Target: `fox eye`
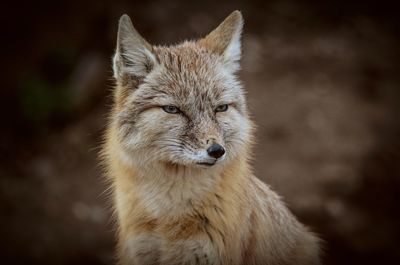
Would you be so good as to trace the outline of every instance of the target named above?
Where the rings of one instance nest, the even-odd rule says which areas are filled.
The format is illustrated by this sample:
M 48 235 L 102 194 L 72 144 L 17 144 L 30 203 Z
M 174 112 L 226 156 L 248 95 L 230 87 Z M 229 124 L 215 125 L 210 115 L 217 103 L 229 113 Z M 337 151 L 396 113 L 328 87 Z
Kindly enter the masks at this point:
M 228 104 L 222 104 L 224 105 L 219 105 L 215 110 L 215 112 L 223 112 L 227 111 L 228 107 Z
M 166 106 L 162 106 L 162 109 L 166 112 L 172 114 L 176 114 L 180 112 L 180 111 L 176 106 L 168 105 Z

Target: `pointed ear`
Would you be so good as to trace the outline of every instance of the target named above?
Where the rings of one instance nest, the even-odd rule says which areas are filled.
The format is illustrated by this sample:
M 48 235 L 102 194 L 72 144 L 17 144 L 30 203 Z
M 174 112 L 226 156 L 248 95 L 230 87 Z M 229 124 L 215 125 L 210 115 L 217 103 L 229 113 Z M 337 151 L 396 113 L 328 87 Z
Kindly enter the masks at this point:
M 228 67 L 235 71 L 239 69 L 239 62 L 241 55 L 241 39 L 240 41 L 243 25 L 243 19 L 240 11 L 236 10 L 229 15 L 219 26 L 204 38 L 198 41 L 198 43 L 213 52 L 223 56 L 224 62 Z
M 125 14 L 120 18 L 119 23 L 116 51 L 113 60 L 113 65 L 114 77 L 118 80 L 122 79 L 126 75 L 130 75 L 135 78 L 140 79 L 145 77 L 154 67 L 157 61 L 151 45 L 139 34 L 133 26 L 131 20 L 128 15 Z

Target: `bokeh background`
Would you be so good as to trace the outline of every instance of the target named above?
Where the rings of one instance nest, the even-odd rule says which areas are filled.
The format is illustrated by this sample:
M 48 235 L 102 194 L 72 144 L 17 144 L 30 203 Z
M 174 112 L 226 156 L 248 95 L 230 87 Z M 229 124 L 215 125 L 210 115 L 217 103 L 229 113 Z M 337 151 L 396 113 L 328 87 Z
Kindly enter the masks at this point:
M 1 26 L 2 53 L 1 58 L 0 114 L 1 118 L 0 159 L 0 264 L 113 264 L 114 230 L 111 208 L 97 155 L 111 102 L 112 85 L 111 58 L 114 49 L 118 17 L 127 12 L 132 18 L 135 26 L 152 44 L 173 44 L 188 38 L 204 36 L 236 8 L 242 11 L 246 22 L 243 40 L 242 78 L 247 90 L 250 109 L 258 126 L 254 160 L 255 173 L 283 196 L 293 212 L 324 239 L 324 264 L 400 264 L 400 213 L 399 209 L 400 175 L 400 22 L 396 3 L 387 1 L 275 1 L 176 1 L 80 1 L 72 0 L 47 3 L 13 1 L 2 5 Z

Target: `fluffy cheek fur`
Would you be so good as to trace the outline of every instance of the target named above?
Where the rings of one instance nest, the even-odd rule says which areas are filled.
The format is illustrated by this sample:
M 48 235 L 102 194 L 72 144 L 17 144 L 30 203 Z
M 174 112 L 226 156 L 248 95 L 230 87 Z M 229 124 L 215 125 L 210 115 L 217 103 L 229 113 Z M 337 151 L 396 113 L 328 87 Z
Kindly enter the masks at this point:
M 247 117 L 244 116 L 235 109 L 231 109 L 225 115 L 221 115 L 218 118 L 225 141 L 226 156 L 226 160 L 228 161 L 245 153 L 251 141 L 252 125 Z
M 119 132 L 119 140 L 127 157 L 137 162 L 141 161 L 145 163 L 159 161 L 168 161 L 172 162 L 178 159 L 176 157 L 182 157 L 181 153 L 182 151 L 181 144 L 178 136 L 182 134 L 181 128 L 184 127 L 184 121 L 177 115 L 172 116 L 165 113 L 159 108 L 155 107 L 144 111 L 137 115 L 134 122 L 124 124 L 120 123 Z M 140 157 L 136 156 L 140 153 Z M 135 116 L 133 113 L 131 116 Z

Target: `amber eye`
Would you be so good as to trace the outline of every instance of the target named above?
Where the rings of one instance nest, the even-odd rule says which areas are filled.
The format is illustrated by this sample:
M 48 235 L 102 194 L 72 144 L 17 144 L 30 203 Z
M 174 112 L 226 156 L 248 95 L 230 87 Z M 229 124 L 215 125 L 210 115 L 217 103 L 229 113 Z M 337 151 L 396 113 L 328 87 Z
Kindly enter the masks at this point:
M 228 105 L 226 104 L 222 104 L 224 105 L 219 105 L 215 110 L 215 112 L 223 112 L 227 111 L 228 107 Z
M 180 112 L 180 111 L 177 107 L 170 105 L 166 105 L 168 106 L 162 106 L 162 109 L 166 112 L 172 114 L 176 114 Z

